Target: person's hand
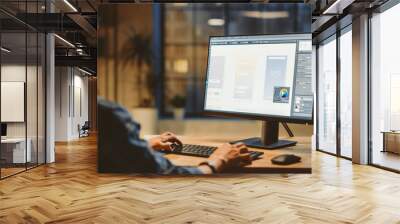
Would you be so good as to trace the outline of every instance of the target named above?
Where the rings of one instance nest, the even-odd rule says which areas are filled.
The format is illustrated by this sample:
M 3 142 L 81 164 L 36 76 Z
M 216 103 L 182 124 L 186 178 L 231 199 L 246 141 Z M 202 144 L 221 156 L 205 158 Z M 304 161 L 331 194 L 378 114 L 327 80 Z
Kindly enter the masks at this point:
M 228 168 L 240 166 L 244 164 L 248 164 L 252 162 L 251 161 L 250 155 L 247 148 L 244 143 L 229 144 L 227 143 L 219 147 L 210 155 L 209 160 L 208 158 L 209 163 L 212 163 L 217 172 L 219 172 L 223 170 Z
M 178 139 L 176 135 L 170 132 L 165 132 L 160 135 L 153 137 L 148 140 L 150 146 L 154 149 L 160 151 L 168 151 L 172 150 L 171 145 L 172 143 L 176 143 L 177 144 L 182 145 L 182 142 Z

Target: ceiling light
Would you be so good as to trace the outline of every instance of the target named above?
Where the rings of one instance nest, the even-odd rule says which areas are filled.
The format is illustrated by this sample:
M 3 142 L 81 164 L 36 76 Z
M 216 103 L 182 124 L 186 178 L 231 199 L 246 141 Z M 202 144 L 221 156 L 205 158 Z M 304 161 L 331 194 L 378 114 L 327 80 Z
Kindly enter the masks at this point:
M 274 19 L 283 18 L 287 18 L 289 17 L 289 13 L 286 11 L 270 11 L 266 12 L 258 11 L 244 11 L 242 14 L 246 17 L 261 19 Z
M 10 53 L 12 51 L 4 47 L 1 47 L 1 49 L 0 47 L 1 51 L 3 51 L 7 53 Z
M 78 67 L 78 70 L 90 76 L 94 75 L 93 74 L 85 70 Z
M 344 9 L 348 6 L 354 2 L 354 0 L 337 0 L 327 8 L 322 14 L 326 15 L 327 14 L 339 14 L 343 13 L 343 9 Z
M 78 10 L 67 0 L 63 0 L 65 4 L 69 6 L 69 8 L 71 8 L 74 12 L 78 12 Z
M 225 20 L 223 19 L 216 18 L 212 18 L 208 20 L 208 25 L 211 26 L 223 26 L 225 24 Z
M 188 5 L 188 3 L 172 3 L 173 6 L 178 7 L 187 7 Z
M 56 34 L 53 35 L 58 38 L 60 40 L 69 46 L 73 48 L 75 48 L 75 45 L 74 45 L 70 42 L 60 36 Z

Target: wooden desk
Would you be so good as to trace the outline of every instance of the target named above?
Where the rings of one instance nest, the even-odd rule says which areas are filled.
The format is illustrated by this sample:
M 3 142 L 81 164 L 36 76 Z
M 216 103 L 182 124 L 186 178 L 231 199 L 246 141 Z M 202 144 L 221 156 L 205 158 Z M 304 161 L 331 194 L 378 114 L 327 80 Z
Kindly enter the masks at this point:
M 393 153 L 400 154 L 400 131 L 384 131 L 380 132 L 383 134 L 383 148 L 382 152 L 389 152 Z
M 32 142 L 30 138 L 24 139 L 26 138 L 4 138 L 6 139 L 1 139 L 2 151 L 2 159 L 6 162 L 4 163 L 13 164 L 24 164 L 27 162 L 31 162 L 31 150 Z M 27 147 L 24 146 L 27 145 Z
M 286 148 L 271 150 L 267 150 L 252 148 L 248 148 L 253 151 L 261 151 L 265 153 L 260 159 L 253 161 L 251 165 L 227 171 L 227 173 L 311 173 L 311 153 L 310 138 L 295 138 L 298 142 L 296 146 Z M 184 144 L 193 144 L 213 146 L 217 146 L 236 139 L 227 139 L 198 137 L 185 137 L 180 137 Z M 166 154 L 165 157 L 169 159 L 173 164 L 181 166 L 197 166 L 205 158 L 173 154 Z M 276 165 L 271 163 L 271 158 L 281 154 L 294 154 L 302 158 L 301 162 L 289 165 Z

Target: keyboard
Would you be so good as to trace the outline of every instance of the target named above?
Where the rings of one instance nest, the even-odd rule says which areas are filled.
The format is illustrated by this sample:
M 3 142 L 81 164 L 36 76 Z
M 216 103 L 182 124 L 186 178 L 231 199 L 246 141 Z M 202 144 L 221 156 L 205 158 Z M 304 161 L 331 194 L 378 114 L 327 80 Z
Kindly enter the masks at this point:
M 198 145 L 184 144 L 182 147 L 176 144 L 174 144 L 171 146 L 173 149 L 170 153 L 200 157 L 209 157 L 217 148 L 217 147 Z M 251 159 L 253 160 L 258 159 L 261 155 L 265 154 L 263 152 L 255 151 L 249 151 Z

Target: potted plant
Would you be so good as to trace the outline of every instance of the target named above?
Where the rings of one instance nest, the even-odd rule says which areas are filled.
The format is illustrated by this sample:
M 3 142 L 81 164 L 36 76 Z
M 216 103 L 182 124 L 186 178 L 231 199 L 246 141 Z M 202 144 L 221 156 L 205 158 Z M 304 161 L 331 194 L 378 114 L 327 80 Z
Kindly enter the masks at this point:
M 174 115 L 175 119 L 180 120 L 182 120 L 184 117 L 185 112 L 184 109 L 186 105 L 186 98 L 183 96 L 179 95 L 175 95 L 171 100 L 170 102 L 174 109 L 173 110 Z
M 136 32 L 133 28 L 131 31 L 123 47 L 123 53 L 122 51 L 124 66 L 131 64 L 136 68 L 133 70 L 137 85 L 133 91 L 137 91 L 137 106 L 131 109 L 132 117 L 141 124 L 141 134 L 154 134 L 158 132 L 158 114 L 154 104 L 155 99 L 154 88 L 153 55 L 152 36 L 149 34 L 144 34 Z

